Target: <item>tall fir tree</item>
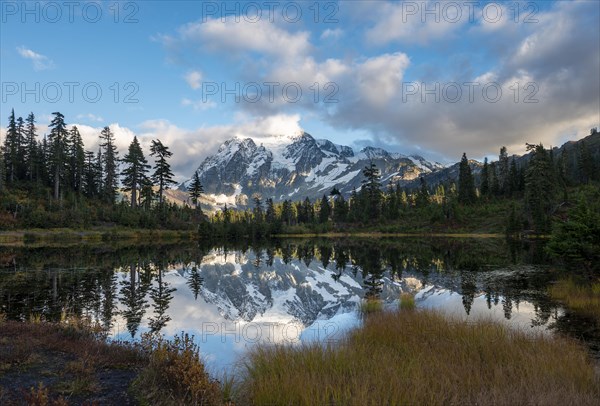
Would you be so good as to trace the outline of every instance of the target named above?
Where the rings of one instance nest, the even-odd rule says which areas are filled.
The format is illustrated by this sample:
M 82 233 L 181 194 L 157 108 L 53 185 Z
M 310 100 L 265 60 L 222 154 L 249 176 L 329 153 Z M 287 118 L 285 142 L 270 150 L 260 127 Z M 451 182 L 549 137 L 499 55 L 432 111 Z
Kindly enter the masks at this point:
M 200 196 L 204 193 L 204 189 L 199 176 L 198 171 L 195 171 L 190 184 L 188 187 L 188 192 L 190 196 L 192 202 L 195 208 L 199 208 L 199 202 Z
M 110 128 L 106 125 L 101 132 L 100 137 L 100 151 L 99 155 L 102 163 L 102 173 L 103 177 L 102 182 L 102 198 L 109 203 L 114 204 L 117 195 L 118 177 L 118 154 L 114 135 Z
M 458 199 L 460 203 L 467 204 L 473 204 L 476 200 L 476 193 L 474 184 L 474 180 L 470 166 L 466 154 L 464 152 L 459 166 L 459 172 Z
M 582 140 L 579 144 L 578 158 L 577 162 L 577 166 L 579 174 L 579 181 L 584 184 L 586 184 L 590 182 L 594 176 L 594 161 L 591 154 L 589 149 L 586 143 Z
M 38 145 L 36 137 L 37 137 L 36 131 L 37 131 L 35 124 L 35 117 L 32 111 L 25 120 L 26 124 L 25 132 L 26 134 L 26 151 L 25 160 L 27 168 L 27 178 L 31 181 L 37 178 L 38 174 Z
M 100 174 L 98 171 L 98 167 L 95 155 L 92 151 L 85 151 L 85 161 L 83 181 L 84 185 L 84 191 L 86 196 L 90 198 L 94 198 L 99 194 Z
M 83 194 L 84 190 L 84 173 L 86 162 L 86 156 L 83 141 L 80 133 L 77 127 L 73 126 L 70 131 L 69 154 L 69 174 L 71 186 L 76 193 Z
M 520 191 L 519 182 L 519 174 L 515 159 L 513 158 L 511 161 L 509 172 L 509 193 L 512 197 L 513 196 L 518 192 Z
M 335 205 L 333 211 L 333 218 L 336 223 L 342 223 L 347 221 L 348 217 L 348 210 L 349 212 L 348 202 L 344 199 L 343 195 L 339 194 L 341 195 L 335 200 Z
M 533 151 L 533 155 L 531 159 L 525 175 L 525 199 L 528 218 L 535 231 L 539 233 L 549 232 L 550 228 L 550 214 L 553 207 L 556 181 L 553 176 L 553 170 L 548 151 L 544 149 L 543 144 L 535 145 L 527 144 L 527 151 Z
M 68 132 L 64 120 L 64 116 L 59 112 L 53 112 L 54 117 L 49 126 L 50 129 L 49 140 L 50 155 L 49 160 L 54 188 L 54 200 L 60 200 L 60 187 L 66 164 L 66 159 L 68 155 L 67 146 L 68 148 Z
M 16 164 L 16 175 L 17 179 L 22 180 L 26 179 L 26 160 L 25 162 L 26 154 L 26 134 L 25 123 L 22 117 L 18 117 L 16 120 L 17 144 L 17 154 L 19 158 Z
M 4 141 L 3 150 L 3 154 L 5 169 L 6 180 L 10 183 L 12 183 L 16 180 L 17 174 L 17 169 L 19 158 L 19 138 L 15 116 L 14 109 L 12 109 L 9 119 L 7 130 Z
M 266 206 L 265 219 L 268 223 L 272 224 L 277 220 L 276 216 L 277 217 L 275 208 L 274 203 L 272 198 L 267 198 L 266 201 Z
M 147 177 L 147 173 L 150 167 L 143 153 L 142 149 L 136 136 L 134 138 L 130 144 L 128 149 L 128 153 L 124 156 L 123 161 L 125 166 L 122 171 L 122 183 L 124 186 L 124 190 L 131 192 L 131 198 L 130 202 L 132 208 L 136 208 L 138 205 L 138 193 L 142 188 Z
M 331 214 L 331 207 L 329 202 L 326 196 L 324 194 L 320 202 L 319 217 L 319 222 L 323 224 L 327 222 L 328 221 Z
M 481 184 L 480 188 L 482 197 L 483 196 L 489 196 L 490 192 L 489 175 L 489 168 L 488 161 L 487 157 L 485 157 L 483 167 L 481 173 Z
M 425 207 L 429 204 L 429 200 L 430 198 L 428 188 L 424 177 L 421 176 L 419 180 L 420 180 L 420 187 L 416 197 L 416 203 L 417 207 Z
M 363 175 L 365 179 L 362 180 L 363 186 L 360 192 L 364 192 L 366 194 L 361 193 L 365 198 L 364 202 L 367 216 L 369 220 L 375 220 L 379 219 L 381 212 L 382 195 L 380 178 L 381 179 L 380 171 L 372 161 L 371 164 L 363 169 Z
M 505 146 L 503 146 L 500 151 L 499 155 L 498 166 L 499 193 L 504 195 L 508 194 L 509 186 L 509 160 L 507 150 Z
M 498 177 L 497 163 L 493 161 L 490 165 L 489 169 L 490 175 L 490 191 L 491 195 L 498 196 L 500 193 L 500 187 Z
M 140 198 L 141 202 L 140 205 L 144 210 L 149 211 L 155 198 L 155 195 L 151 179 L 148 177 L 144 177 L 140 192 Z
M 258 223 L 262 223 L 264 219 L 263 218 L 263 211 L 261 198 L 259 194 L 255 194 L 253 197 L 254 206 L 253 211 L 253 217 L 254 221 Z
M 158 187 L 159 203 L 162 207 L 165 190 L 176 184 L 173 178 L 174 176 L 169 163 L 168 160 L 172 155 L 168 148 L 159 140 L 152 140 L 151 148 L 151 156 L 153 156 L 155 160 L 154 172 L 152 175 L 152 180 Z

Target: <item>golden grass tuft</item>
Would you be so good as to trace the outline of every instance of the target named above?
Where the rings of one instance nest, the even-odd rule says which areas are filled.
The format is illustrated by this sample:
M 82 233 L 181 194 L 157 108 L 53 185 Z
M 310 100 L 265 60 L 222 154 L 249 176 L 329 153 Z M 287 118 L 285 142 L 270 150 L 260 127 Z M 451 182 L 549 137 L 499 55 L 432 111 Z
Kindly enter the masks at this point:
M 400 301 L 399 306 L 401 310 L 406 310 L 410 311 L 415 309 L 416 305 L 415 302 L 414 295 L 413 295 L 409 293 L 402 293 L 400 297 Z
M 538 335 L 528 335 L 488 321 L 472 324 L 447 318 L 431 311 L 372 312 L 366 319 L 363 326 L 353 331 L 339 344 L 328 346 L 312 345 L 297 347 L 281 346 L 256 348 L 249 354 L 246 362 L 241 392 L 247 396 L 240 403 L 279 405 L 310 405 L 319 404 L 336 405 L 491 404 L 496 405 L 551 404 L 596 404 L 600 394 L 599 381 L 587 353 L 575 342 L 564 339 Z
M 364 316 L 373 313 L 381 312 L 383 309 L 383 304 L 381 300 L 376 298 L 365 298 L 361 303 L 359 309 L 360 313 Z
M 600 321 L 600 282 L 585 285 L 577 282 L 572 277 L 558 282 L 549 288 L 549 294 L 555 299 L 564 302 L 568 307 L 585 315 L 593 317 Z
M 25 403 L 29 406 L 67 406 L 68 404 L 66 400 L 62 396 L 54 400 L 49 398 L 49 389 L 45 387 L 42 383 L 38 383 L 38 387 L 31 387 L 29 391 L 24 391 L 23 395 L 23 399 Z
M 210 378 L 199 356 L 199 347 L 193 342 L 193 337 L 186 334 L 176 336 L 171 340 L 166 340 L 160 336 L 149 334 L 143 335 L 142 344 L 148 355 L 148 363 L 142 370 L 134 382 L 134 388 L 143 400 L 150 404 L 161 405 L 177 405 L 181 404 L 200 405 L 219 405 L 224 403 L 220 383 Z

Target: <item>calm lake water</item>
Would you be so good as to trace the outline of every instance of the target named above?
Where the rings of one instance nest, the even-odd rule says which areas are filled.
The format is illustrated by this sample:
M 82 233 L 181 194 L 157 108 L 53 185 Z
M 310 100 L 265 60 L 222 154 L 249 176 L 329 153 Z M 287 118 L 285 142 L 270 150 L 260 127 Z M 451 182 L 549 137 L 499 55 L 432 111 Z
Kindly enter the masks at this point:
M 401 292 L 415 293 L 417 307 L 438 309 L 454 317 L 469 320 L 492 319 L 518 329 L 549 334 L 568 334 L 584 341 L 594 356 L 598 357 L 600 336 L 597 325 L 575 314 L 549 298 L 545 290 L 559 275 L 546 264 L 541 244 L 509 243 L 501 239 L 433 239 L 396 238 L 371 240 L 278 240 L 266 245 L 205 247 L 190 242 L 173 245 L 133 246 L 112 245 L 102 246 L 0 248 L 0 311 L 12 319 L 27 320 L 33 315 L 48 320 L 59 320 L 63 311 L 90 316 L 104 324 L 114 339 L 137 340 L 143 332 L 158 331 L 168 337 L 184 332 L 194 335 L 209 369 L 215 374 L 232 370 L 242 354 L 257 343 L 286 343 L 292 345 L 309 342 L 336 342 L 348 330 L 360 324 L 359 307 L 364 297 L 379 297 L 387 308 L 396 308 Z

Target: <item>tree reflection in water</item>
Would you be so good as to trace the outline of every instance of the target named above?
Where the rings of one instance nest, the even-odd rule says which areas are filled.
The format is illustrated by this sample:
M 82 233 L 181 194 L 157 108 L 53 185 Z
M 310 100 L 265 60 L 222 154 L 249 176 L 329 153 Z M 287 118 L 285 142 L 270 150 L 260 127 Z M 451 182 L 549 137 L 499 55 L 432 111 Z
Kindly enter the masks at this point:
M 460 294 L 466 316 L 471 314 L 475 299 L 481 297 L 488 310 L 500 305 L 505 318 L 510 319 L 523 301 L 533 306 L 532 326 L 552 325 L 559 330 L 573 335 L 582 334 L 589 340 L 599 335 L 598 328 L 580 320 L 579 324 L 585 326 L 585 332 L 578 331 L 570 321 L 575 316 L 570 312 L 559 311 L 558 305 L 547 297 L 546 288 L 555 276 L 543 266 L 544 256 L 539 244 L 512 243 L 496 239 L 419 239 L 338 240 L 325 239 L 311 240 L 275 240 L 268 243 L 239 244 L 214 247 L 192 244 L 153 246 L 81 246 L 69 248 L 0 247 L 0 311 L 12 319 L 27 320 L 33 313 L 47 320 L 59 320 L 64 311 L 80 315 L 88 315 L 99 321 L 106 329 L 111 329 L 117 317 L 121 316 L 130 335 L 135 338 L 144 319 L 151 331 L 160 332 L 170 321 L 169 307 L 177 291 L 165 278 L 166 273 L 176 270 L 186 277 L 185 284 L 178 286 L 188 289 L 196 302 L 202 294 L 204 283 L 202 260 L 210 253 L 220 253 L 226 261 L 240 262 L 249 259 L 257 273 L 279 271 L 302 264 L 309 269 L 329 275 L 333 284 L 339 284 L 345 275 L 362 283 L 364 298 L 390 298 L 389 286 L 401 286 L 405 277 L 418 280 L 422 286 L 434 286 Z

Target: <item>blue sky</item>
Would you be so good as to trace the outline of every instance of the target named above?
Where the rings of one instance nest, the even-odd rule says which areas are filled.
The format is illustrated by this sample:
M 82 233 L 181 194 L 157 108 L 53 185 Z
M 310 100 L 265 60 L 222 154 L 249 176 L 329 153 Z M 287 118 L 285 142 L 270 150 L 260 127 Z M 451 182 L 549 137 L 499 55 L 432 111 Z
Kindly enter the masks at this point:
M 2 93 L 0 116 L 5 127 L 11 107 L 23 117 L 33 110 L 42 133 L 52 111 L 61 111 L 69 122 L 82 128 L 88 148 L 93 148 L 100 127 L 111 125 L 123 149 L 136 133 L 145 145 L 158 136 L 175 150 L 175 170 L 183 178 L 223 141 L 234 135 L 252 136 L 272 132 L 293 132 L 302 129 L 316 136 L 357 148 L 371 144 L 406 153 L 417 153 L 444 162 L 458 161 L 463 151 L 475 158 L 495 155 L 502 144 L 520 154 L 526 141 L 554 145 L 583 136 L 600 123 L 600 1 L 529 2 L 345 1 L 304 2 L 84 1 L 1 2 L 0 46 Z M 233 89 L 238 85 L 239 102 L 230 94 L 222 101 L 224 88 Z M 266 83 L 277 83 L 271 101 Z M 303 96 L 292 104 L 298 88 Z M 333 100 L 323 101 L 334 90 Z M 287 99 L 281 92 L 287 84 Z

